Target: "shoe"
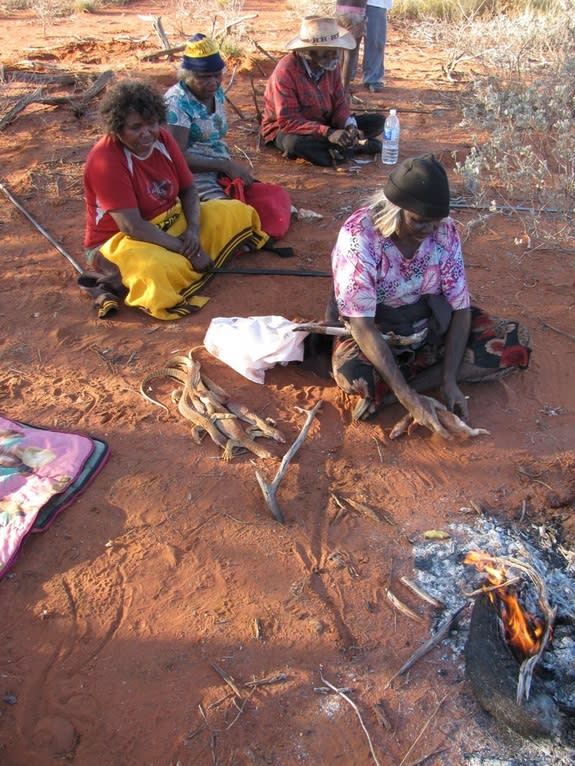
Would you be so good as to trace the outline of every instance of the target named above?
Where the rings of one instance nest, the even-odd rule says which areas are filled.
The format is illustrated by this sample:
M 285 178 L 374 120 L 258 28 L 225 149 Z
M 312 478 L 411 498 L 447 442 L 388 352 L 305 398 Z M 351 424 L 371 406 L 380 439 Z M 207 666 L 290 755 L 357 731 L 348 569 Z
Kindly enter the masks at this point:
M 354 148 L 354 154 L 358 154 L 375 155 L 381 154 L 382 150 L 382 142 L 377 139 L 361 139 Z
M 365 87 L 369 92 L 374 93 L 380 93 L 384 91 L 384 84 L 383 82 L 379 82 L 377 83 L 367 83 Z

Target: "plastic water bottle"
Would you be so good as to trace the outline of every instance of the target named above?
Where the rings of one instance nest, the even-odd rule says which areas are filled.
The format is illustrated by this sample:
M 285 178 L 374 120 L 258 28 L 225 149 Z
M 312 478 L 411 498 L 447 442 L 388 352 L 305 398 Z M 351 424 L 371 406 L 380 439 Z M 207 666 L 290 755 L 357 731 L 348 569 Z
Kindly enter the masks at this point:
M 390 112 L 385 121 L 384 127 L 382 147 L 382 163 L 388 165 L 397 164 L 399 153 L 400 125 L 398 116 L 395 109 L 390 109 Z

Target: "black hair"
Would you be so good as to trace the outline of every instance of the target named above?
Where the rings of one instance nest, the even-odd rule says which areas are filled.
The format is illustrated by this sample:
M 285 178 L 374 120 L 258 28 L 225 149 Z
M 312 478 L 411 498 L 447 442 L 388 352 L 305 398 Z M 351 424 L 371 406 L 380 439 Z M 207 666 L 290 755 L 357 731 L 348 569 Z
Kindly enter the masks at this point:
M 133 110 L 146 120 L 152 120 L 156 119 L 161 123 L 166 123 L 166 106 L 163 96 L 152 82 L 143 80 L 132 79 L 121 81 L 114 85 L 106 94 L 100 106 L 100 112 L 106 131 L 111 134 L 117 135 L 123 130 L 128 113 Z

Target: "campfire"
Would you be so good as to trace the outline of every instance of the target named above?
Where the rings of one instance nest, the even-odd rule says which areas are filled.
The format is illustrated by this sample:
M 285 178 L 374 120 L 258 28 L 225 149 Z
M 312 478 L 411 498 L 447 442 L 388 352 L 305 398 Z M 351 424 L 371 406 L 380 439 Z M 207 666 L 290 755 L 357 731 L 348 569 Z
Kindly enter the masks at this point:
M 547 527 L 518 531 L 515 526 L 499 524 L 494 518 L 484 515 L 472 525 L 454 524 L 449 526 L 450 540 L 445 544 L 423 543 L 415 548 L 415 564 L 418 584 L 451 609 L 461 604 L 462 582 L 467 583 L 463 595 L 473 601 L 468 631 L 462 631 L 455 648 L 464 654 L 466 678 L 480 706 L 499 723 L 524 737 L 519 748 L 529 754 L 545 740 L 545 748 L 556 755 L 560 764 L 566 753 L 573 753 L 575 710 L 575 609 L 572 595 L 575 590 L 570 559 L 564 556 L 563 549 Z
M 530 566 L 509 559 L 505 560 L 482 552 L 471 551 L 464 557 L 464 564 L 475 565 L 478 571 L 487 575 L 487 584 L 482 585 L 481 591 L 487 593 L 489 599 L 496 609 L 501 620 L 506 640 L 520 662 L 537 655 L 543 650 L 543 638 L 546 633 L 551 636 L 555 613 L 548 604 L 544 592 L 544 585 L 542 580 Z M 539 605 L 545 617 L 534 614 L 522 606 L 517 586 L 522 584 L 519 577 L 509 575 L 507 570 L 514 565 L 529 574 L 531 580 L 539 587 Z

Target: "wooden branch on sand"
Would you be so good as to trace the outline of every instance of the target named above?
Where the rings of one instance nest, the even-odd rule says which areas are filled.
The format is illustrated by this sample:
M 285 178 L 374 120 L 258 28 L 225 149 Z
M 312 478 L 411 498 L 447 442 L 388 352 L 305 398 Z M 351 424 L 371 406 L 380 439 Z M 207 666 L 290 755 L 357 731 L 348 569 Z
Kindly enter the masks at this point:
M 22 111 L 31 103 L 36 103 L 53 106 L 64 105 L 71 106 L 77 114 L 81 114 L 86 104 L 103 90 L 109 81 L 113 79 L 115 75 L 112 70 L 108 70 L 100 75 L 94 83 L 85 91 L 79 95 L 65 96 L 42 96 L 42 88 L 37 88 L 36 90 L 20 99 L 14 107 L 0 119 L 0 129 L 2 129 L 11 123 L 18 113 Z
M 16 102 L 16 103 L 0 120 L 0 130 L 1 130 L 8 126 L 16 117 L 23 110 L 31 103 L 36 102 L 40 97 L 43 89 L 39 87 L 32 92 L 27 94 Z
M 172 54 L 184 51 L 186 43 L 179 45 L 174 47 L 161 50 L 146 54 L 140 57 L 140 61 L 152 61 L 165 56 L 171 56 Z
M 277 490 L 290 462 L 293 458 L 305 439 L 314 417 L 321 406 L 323 400 L 319 400 L 311 410 L 305 410 L 297 407 L 299 411 L 307 413 L 306 421 L 298 437 L 283 457 L 279 468 L 273 481 L 269 484 L 261 472 L 256 469 L 256 477 L 262 491 L 265 500 L 274 518 L 279 522 L 284 524 L 285 520 L 277 502 L 276 496 Z

